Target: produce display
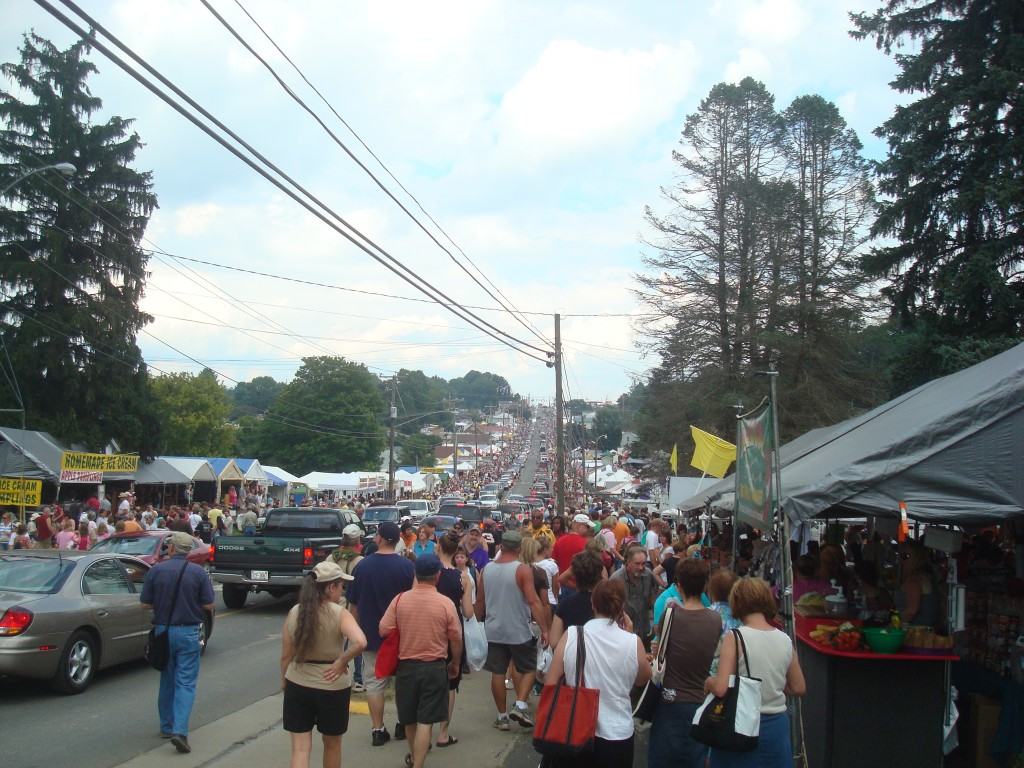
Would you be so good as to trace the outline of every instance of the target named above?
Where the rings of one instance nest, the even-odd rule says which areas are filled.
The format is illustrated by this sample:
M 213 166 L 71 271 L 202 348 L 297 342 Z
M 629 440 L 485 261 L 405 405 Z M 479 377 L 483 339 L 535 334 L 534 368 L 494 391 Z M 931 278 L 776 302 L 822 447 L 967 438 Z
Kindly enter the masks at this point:
M 810 637 L 815 641 L 841 651 L 854 651 L 862 649 L 862 635 L 859 629 L 848 621 L 838 625 L 820 624 L 810 633 Z

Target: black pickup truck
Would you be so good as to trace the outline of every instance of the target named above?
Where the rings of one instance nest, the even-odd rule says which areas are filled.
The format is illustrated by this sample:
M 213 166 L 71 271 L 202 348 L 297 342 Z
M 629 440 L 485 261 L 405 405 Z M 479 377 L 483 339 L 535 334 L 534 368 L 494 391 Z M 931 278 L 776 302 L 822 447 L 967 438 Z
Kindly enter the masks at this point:
M 322 561 L 340 546 L 342 531 L 348 523 L 359 522 L 354 513 L 347 510 L 316 508 L 285 507 L 270 510 L 256 536 L 221 536 L 211 548 L 211 579 L 223 585 L 222 597 L 226 608 L 235 609 L 243 607 L 250 591 L 265 591 L 275 596 L 299 590 L 304 578 L 318 562 Z

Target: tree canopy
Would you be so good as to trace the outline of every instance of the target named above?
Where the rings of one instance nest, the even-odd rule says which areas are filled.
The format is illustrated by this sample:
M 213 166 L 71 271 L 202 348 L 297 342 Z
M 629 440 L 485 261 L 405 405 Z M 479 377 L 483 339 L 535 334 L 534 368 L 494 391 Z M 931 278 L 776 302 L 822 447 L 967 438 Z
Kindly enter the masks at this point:
M 158 453 L 165 455 L 214 457 L 234 455 L 236 444 L 235 428 L 227 423 L 231 405 L 227 392 L 210 369 L 205 369 L 197 375 L 178 373 L 154 377 L 150 383 L 153 399 L 161 420 L 161 440 Z
M 875 133 L 888 141 L 888 155 L 876 167 L 882 197 L 873 233 L 886 239 L 862 260 L 869 274 L 892 281 L 884 290 L 901 331 L 909 337 L 897 376 L 906 388 L 978 361 L 1015 343 L 1024 329 L 1024 193 L 1021 170 L 1024 165 L 1024 5 L 1018 0 L 987 0 L 967 3 L 914 0 L 888 0 L 874 13 L 852 14 L 855 38 L 871 38 L 887 53 L 903 47 L 895 57 L 900 71 L 891 86 L 914 100 L 900 106 Z
M 488 372 L 481 372 L 472 369 L 465 376 L 449 380 L 449 387 L 452 397 L 461 401 L 460 406 L 466 409 L 482 410 L 488 407 L 495 407 L 502 399 L 511 399 L 512 393 L 510 386 L 504 377 Z
M 115 438 L 124 449 L 151 455 L 160 443 L 160 424 L 149 396 L 148 374 L 135 338 L 150 318 L 138 309 L 146 275 L 147 254 L 138 246 L 156 202 L 150 174 L 131 167 L 142 144 L 129 119 L 114 116 L 102 123 L 92 119 L 103 103 L 90 92 L 87 81 L 98 69 L 86 58 L 90 46 L 81 40 L 63 51 L 36 34 L 27 34 L 20 50 L 20 61 L 1 65 L 0 70 L 13 87 L 0 92 L 0 190 L 13 184 L 0 211 L 0 269 L 5 293 L 0 308 L 4 343 L 10 355 L 14 386 L 0 390 L 0 405 L 15 408 L 20 389 L 28 427 L 48 430 L 65 441 L 79 441 L 98 450 Z M 24 174 L 56 163 L 72 163 L 77 171 L 70 183 L 53 170 Z
M 266 412 L 283 389 L 285 385 L 269 376 L 258 376 L 247 382 L 240 382 L 228 392 L 232 402 L 232 419 L 236 419 L 244 415 L 254 415 Z

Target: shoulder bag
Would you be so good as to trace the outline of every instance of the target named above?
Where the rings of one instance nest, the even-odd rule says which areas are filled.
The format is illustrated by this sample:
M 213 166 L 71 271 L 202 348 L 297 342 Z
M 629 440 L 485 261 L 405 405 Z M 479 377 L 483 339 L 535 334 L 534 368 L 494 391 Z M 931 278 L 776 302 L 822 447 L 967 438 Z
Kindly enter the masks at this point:
M 751 676 L 747 651 L 740 630 L 734 629 L 730 631 L 737 641 L 737 663 L 736 674 L 730 676 L 729 687 L 725 695 L 719 698 L 710 693 L 694 715 L 690 732 L 691 738 L 715 749 L 736 752 L 751 751 L 757 747 L 759 735 L 761 696 L 761 680 Z M 740 651 L 746 666 L 746 676 L 740 676 Z
M 399 661 L 399 653 L 400 633 L 398 623 L 398 607 L 403 593 L 400 593 L 396 600 L 396 625 L 393 631 L 384 638 L 377 652 L 374 673 L 376 678 L 384 679 L 392 676 L 396 673 Z
M 658 652 L 652 663 L 652 673 L 639 698 L 633 710 L 633 717 L 643 722 L 653 722 L 658 705 L 661 698 L 664 676 L 666 672 L 668 645 L 675 609 L 673 604 L 669 603 L 666 609 L 664 620 L 664 627 L 658 642 Z
M 593 688 L 586 688 L 584 672 L 586 660 L 585 637 L 583 627 L 577 625 L 576 676 L 576 686 L 567 686 L 564 674 L 555 685 L 543 687 L 537 709 L 532 746 L 541 754 L 552 757 L 575 755 L 592 749 L 596 730 L 600 691 Z
M 167 625 L 164 632 L 157 634 L 156 630 L 158 625 L 154 623 L 149 632 L 144 651 L 144 657 L 151 667 L 162 672 L 166 667 L 170 658 L 169 637 L 170 622 L 173 618 L 183 575 L 188 566 L 188 560 L 180 571 L 176 582 L 169 613 L 167 617 Z M 154 614 L 154 621 L 158 618 Z

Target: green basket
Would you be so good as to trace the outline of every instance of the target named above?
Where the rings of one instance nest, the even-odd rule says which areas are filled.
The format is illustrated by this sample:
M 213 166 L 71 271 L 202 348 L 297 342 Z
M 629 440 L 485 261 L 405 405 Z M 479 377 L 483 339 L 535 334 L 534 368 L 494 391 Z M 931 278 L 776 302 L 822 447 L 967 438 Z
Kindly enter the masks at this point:
M 866 643 L 874 652 L 890 654 L 897 653 L 904 643 L 905 635 L 905 630 L 888 627 L 876 627 L 874 628 L 863 628 L 861 631 Z

